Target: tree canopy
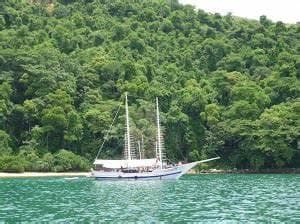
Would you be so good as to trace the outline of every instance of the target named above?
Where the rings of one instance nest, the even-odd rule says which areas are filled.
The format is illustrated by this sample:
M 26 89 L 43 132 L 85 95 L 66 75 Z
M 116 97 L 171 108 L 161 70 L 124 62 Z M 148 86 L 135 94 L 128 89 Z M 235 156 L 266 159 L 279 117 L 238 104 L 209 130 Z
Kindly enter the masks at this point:
M 154 147 L 155 126 L 154 119 L 154 99 L 159 96 L 165 135 L 167 154 L 171 161 L 185 161 L 196 160 L 220 154 L 224 166 L 255 169 L 266 168 L 300 167 L 300 24 L 274 23 L 263 15 L 259 21 L 243 19 L 229 15 L 209 14 L 201 10 L 195 10 L 191 5 L 183 6 L 175 0 L 151 0 L 147 1 L 115 0 L 4 0 L 0 6 L 0 170 L 71 170 L 86 169 L 88 162 L 94 159 L 126 90 L 129 94 L 131 121 L 134 135 L 138 139 L 144 136 L 146 155 L 151 155 Z M 124 117 L 121 112 L 101 154 L 102 158 L 119 158 L 122 154 L 123 144 Z M 15 160 L 20 160 L 23 166 L 19 168 Z

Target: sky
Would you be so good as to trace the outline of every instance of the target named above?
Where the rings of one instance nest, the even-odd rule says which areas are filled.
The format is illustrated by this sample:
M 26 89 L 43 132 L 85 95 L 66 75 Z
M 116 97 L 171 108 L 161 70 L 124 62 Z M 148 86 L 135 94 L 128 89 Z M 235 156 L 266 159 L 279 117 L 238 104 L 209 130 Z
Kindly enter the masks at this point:
M 180 3 L 193 5 L 197 8 L 203 9 L 204 11 L 214 13 L 219 13 L 225 15 L 230 12 L 236 16 L 243 17 L 251 19 L 256 19 L 258 20 L 261 15 L 265 15 L 274 22 L 281 21 L 285 23 L 293 23 L 300 22 L 300 0 L 179 0 Z

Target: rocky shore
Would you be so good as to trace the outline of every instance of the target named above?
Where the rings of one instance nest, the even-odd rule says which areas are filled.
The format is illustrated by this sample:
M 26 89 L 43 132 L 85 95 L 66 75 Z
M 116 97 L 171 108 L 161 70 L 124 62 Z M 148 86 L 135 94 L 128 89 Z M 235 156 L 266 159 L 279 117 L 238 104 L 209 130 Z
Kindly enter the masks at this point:
M 300 174 L 300 168 L 291 168 L 287 169 L 263 169 L 259 170 L 245 169 L 206 169 L 198 170 L 194 169 L 189 171 L 188 174 L 230 174 L 228 173 L 235 174 Z

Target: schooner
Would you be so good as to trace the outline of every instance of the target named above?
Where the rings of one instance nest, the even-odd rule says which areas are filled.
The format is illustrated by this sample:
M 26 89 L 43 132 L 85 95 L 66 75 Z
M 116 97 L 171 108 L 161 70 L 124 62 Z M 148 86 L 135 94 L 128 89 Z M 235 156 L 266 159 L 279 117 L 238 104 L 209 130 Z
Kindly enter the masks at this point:
M 178 179 L 187 172 L 198 164 L 218 159 L 221 157 L 217 157 L 200 161 L 184 164 L 173 165 L 167 164 L 163 144 L 164 144 L 163 137 L 161 133 L 160 118 L 158 100 L 156 97 L 156 123 L 157 127 L 155 152 L 156 156 L 155 158 L 142 159 L 141 155 L 137 160 L 133 151 L 131 135 L 130 134 L 130 127 L 128 105 L 127 93 L 125 93 L 125 105 L 126 123 L 125 140 L 124 155 L 124 159 L 118 160 L 103 160 L 96 158 L 94 162 L 95 168 L 91 173 L 91 176 L 98 180 L 141 180 L 139 179 L 148 180 L 152 180 L 156 179 L 160 180 L 165 179 Z

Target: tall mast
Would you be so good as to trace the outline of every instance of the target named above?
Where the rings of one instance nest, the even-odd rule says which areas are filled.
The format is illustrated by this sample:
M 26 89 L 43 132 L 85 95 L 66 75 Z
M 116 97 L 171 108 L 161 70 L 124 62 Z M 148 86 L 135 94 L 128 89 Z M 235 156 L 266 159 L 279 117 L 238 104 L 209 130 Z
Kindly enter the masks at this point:
M 156 105 L 157 111 L 156 109 L 157 115 L 157 143 L 159 155 L 160 163 L 160 167 L 162 170 L 163 166 L 162 155 L 161 138 L 160 126 L 159 111 L 158 102 L 158 98 L 156 96 Z
M 142 159 L 141 148 L 140 141 L 136 142 L 138 143 L 138 148 L 140 161 Z
M 129 119 L 128 105 L 127 92 L 125 94 L 125 102 L 126 118 L 126 127 L 127 137 L 126 135 L 127 139 L 127 148 L 128 158 L 126 159 L 131 160 L 131 149 L 130 134 Z
M 158 152 L 157 141 L 155 141 L 155 152 L 156 154 L 155 155 L 157 159 L 159 156 Z
M 144 140 L 143 135 L 142 133 L 141 146 L 141 150 L 142 158 L 145 158 L 144 143 Z

